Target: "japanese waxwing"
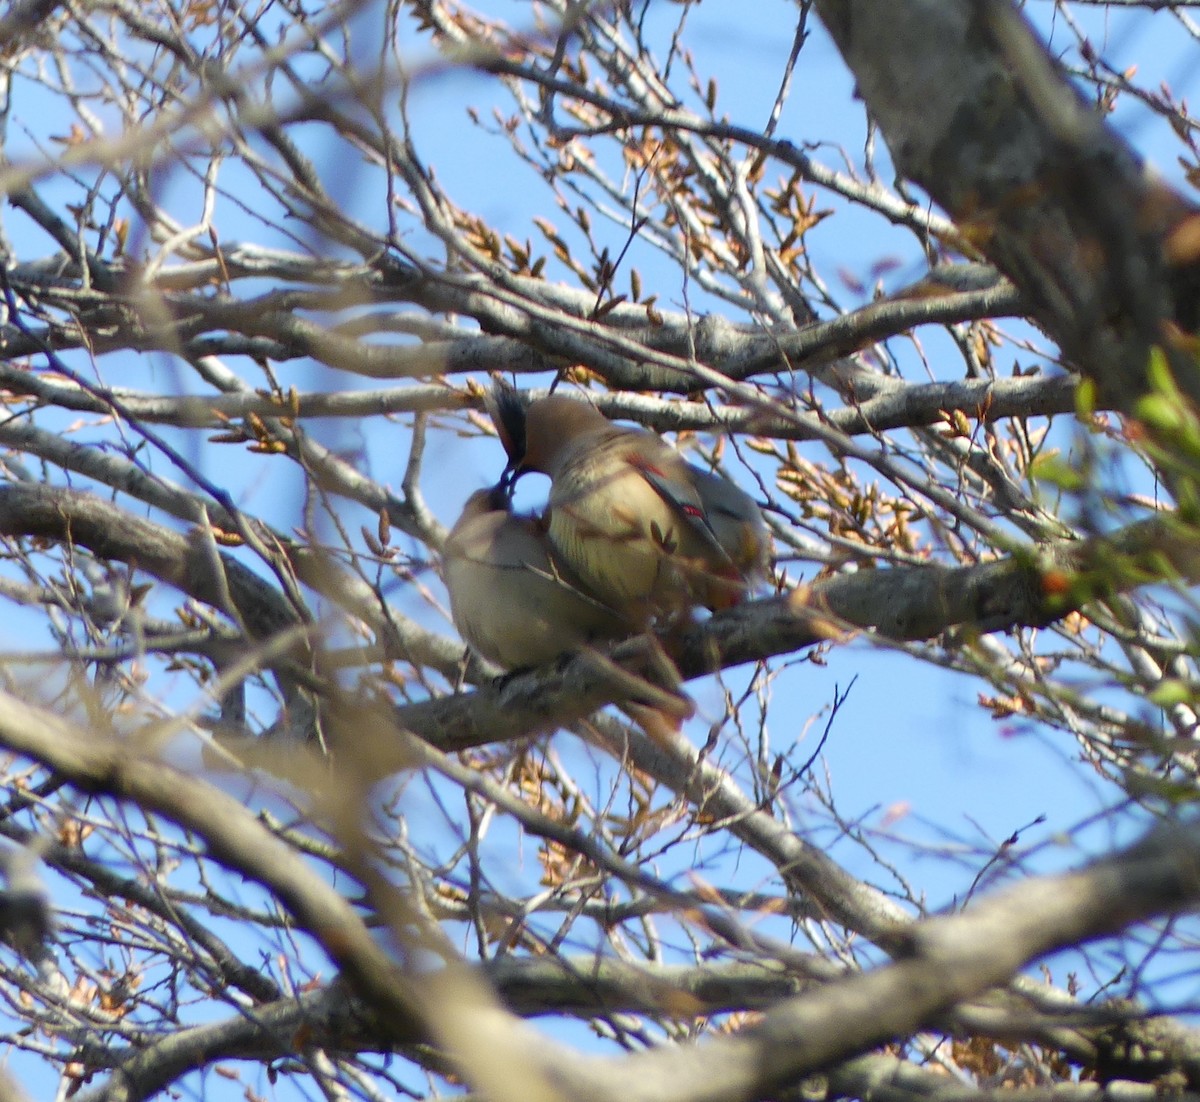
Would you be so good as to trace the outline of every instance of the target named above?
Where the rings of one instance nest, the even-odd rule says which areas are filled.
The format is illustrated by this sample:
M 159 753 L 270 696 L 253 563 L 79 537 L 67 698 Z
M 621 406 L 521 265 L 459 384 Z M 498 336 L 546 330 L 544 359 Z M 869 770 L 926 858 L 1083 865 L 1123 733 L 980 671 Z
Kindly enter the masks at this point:
M 525 408 L 514 390 L 499 386 L 492 395 L 492 415 L 510 458 L 509 469 L 513 478 L 533 470 L 551 476 L 548 510 L 550 542 L 592 594 L 629 617 L 643 621 L 659 614 L 675 614 L 698 603 L 714 609 L 734 605 L 744 597 L 747 584 L 714 532 L 689 467 L 677 451 L 652 432 L 615 425 L 591 405 L 559 394 L 539 399 Z
M 540 665 L 593 641 L 618 639 L 632 634 L 635 628 L 598 600 L 585 593 L 550 546 L 536 519 L 511 513 L 506 492 L 499 486 L 471 494 L 443 549 L 443 576 L 449 595 L 452 618 L 462 637 L 477 654 L 508 670 Z
M 758 585 L 769 576 L 771 565 L 771 540 L 763 515 L 754 500 L 729 479 L 689 464 L 690 476 L 703 504 L 710 524 L 721 546 L 750 586 Z

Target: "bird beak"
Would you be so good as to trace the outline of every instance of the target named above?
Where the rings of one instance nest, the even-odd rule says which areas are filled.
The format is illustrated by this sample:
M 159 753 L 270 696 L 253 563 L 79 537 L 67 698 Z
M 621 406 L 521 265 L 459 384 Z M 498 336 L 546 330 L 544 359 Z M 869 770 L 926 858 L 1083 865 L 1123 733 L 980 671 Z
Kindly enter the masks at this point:
M 493 511 L 509 512 L 511 505 L 512 489 L 505 475 L 488 491 L 487 498 L 488 505 Z
M 524 472 L 511 464 L 505 468 L 497 485 L 496 489 L 504 494 L 507 499 L 511 499 L 516 483 Z

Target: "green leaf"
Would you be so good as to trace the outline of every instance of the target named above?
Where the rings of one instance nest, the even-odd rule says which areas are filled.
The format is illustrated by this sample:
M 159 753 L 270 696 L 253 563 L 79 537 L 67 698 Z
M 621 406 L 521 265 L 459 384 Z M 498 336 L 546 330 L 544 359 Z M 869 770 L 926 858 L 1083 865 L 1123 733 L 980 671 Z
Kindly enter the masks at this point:
M 1162 680 L 1148 695 L 1148 700 L 1159 707 L 1166 708 L 1181 704 L 1191 703 L 1195 698 L 1195 688 L 1189 681 L 1173 678 Z
M 1149 428 L 1158 432 L 1181 433 L 1187 429 L 1189 419 L 1184 408 L 1179 402 L 1160 393 L 1154 393 L 1138 399 L 1135 408 L 1135 416 Z
M 1057 486 L 1065 491 L 1081 491 L 1086 483 L 1082 474 L 1055 450 L 1038 455 L 1030 465 L 1030 475 L 1035 480 Z

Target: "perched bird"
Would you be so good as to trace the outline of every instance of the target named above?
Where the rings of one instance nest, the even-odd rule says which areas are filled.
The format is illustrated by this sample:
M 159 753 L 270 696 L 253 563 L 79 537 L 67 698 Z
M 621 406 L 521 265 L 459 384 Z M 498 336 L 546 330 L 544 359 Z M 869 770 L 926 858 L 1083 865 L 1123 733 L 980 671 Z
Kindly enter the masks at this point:
M 593 406 L 558 394 L 537 400 L 526 408 L 514 390 L 498 386 L 491 398 L 491 412 L 509 456 L 511 479 L 533 470 L 551 476 L 547 532 L 552 545 L 590 591 L 609 606 L 640 622 L 699 604 L 715 609 L 737 604 L 745 595 L 748 583 L 712 525 L 696 479 L 698 472 L 654 432 L 614 425 Z M 733 521 L 729 521 L 730 543 L 741 545 Z M 729 500 L 729 494 L 707 487 L 714 499 Z M 740 502 L 722 508 L 736 516 Z
M 701 499 L 710 524 L 721 546 L 751 587 L 768 578 L 771 565 L 771 540 L 763 515 L 752 498 L 731 481 L 688 463 L 689 475 Z
M 597 599 L 584 592 L 570 570 L 555 553 L 536 519 L 512 514 L 502 485 L 472 493 L 449 535 L 443 553 L 443 576 L 449 595 L 452 618 L 462 637 L 476 653 L 508 670 L 540 665 L 594 641 L 619 639 L 633 634 L 635 627 Z

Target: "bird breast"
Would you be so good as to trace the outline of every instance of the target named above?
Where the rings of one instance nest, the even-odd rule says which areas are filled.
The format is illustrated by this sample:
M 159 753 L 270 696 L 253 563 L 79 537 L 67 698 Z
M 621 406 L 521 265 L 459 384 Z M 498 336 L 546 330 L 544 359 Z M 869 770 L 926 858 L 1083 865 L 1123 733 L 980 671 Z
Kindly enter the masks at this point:
M 628 625 L 602 603 L 584 594 L 547 551 L 546 545 L 526 520 L 493 512 L 457 527 L 446 546 L 443 569 L 454 623 L 467 643 L 480 655 L 507 669 L 538 666 L 594 640 L 618 638 L 629 633 Z

